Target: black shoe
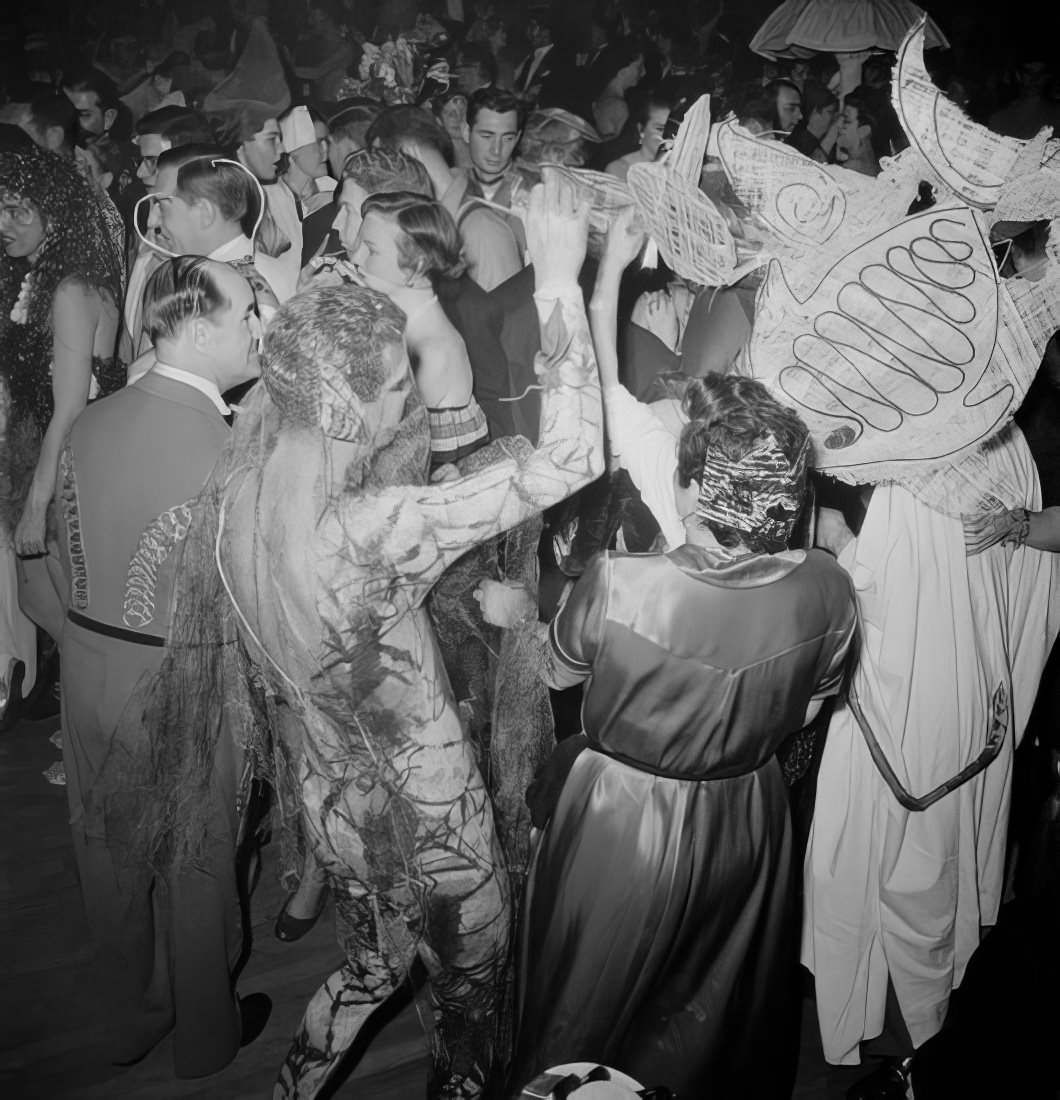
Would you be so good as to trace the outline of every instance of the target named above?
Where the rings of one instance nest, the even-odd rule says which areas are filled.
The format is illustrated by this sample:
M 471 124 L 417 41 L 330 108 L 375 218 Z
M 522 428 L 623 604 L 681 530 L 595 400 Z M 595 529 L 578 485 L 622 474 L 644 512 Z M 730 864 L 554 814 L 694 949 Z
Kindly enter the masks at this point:
M 274 932 L 277 939 L 288 943 L 297 941 L 307 934 L 317 922 L 325 906 L 327 887 L 321 889 L 316 910 L 312 916 L 307 918 L 295 918 L 288 913 L 288 907 L 295 894 L 289 895 L 285 901 L 275 923 Z
M 877 1068 L 850 1087 L 846 1094 L 847 1100 L 906 1100 L 909 1081 L 912 1057 L 896 1058 L 883 1058 Z
M 0 691 L 3 695 L 3 700 L 0 706 L 0 733 L 9 730 L 17 724 L 22 714 L 23 706 L 22 690 L 25 674 L 25 664 L 21 659 L 11 658 L 3 683 L 0 687 Z
M 242 1028 L 240 1044 L 241 1048 L 247 1047 L 259 1037 L 264 1029 L 270 1017 L 272 1009 L 272 1002 L 268 995 L 261 993 L 255 993 L 239 999 L 239 1006 Z

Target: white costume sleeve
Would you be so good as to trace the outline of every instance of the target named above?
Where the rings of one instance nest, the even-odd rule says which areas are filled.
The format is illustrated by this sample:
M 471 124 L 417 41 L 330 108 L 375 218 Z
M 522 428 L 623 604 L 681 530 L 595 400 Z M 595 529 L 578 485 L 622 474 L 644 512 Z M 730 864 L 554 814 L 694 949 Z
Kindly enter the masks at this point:
M 623 468 L 627 470 L 659 525 L 670 550 L 685 543 L 684 526 L 677 512 L 674 500 L 675 475 L 677 470 L 677 439 L 648 406 L 636 400 L 623 385 L 617 384 L 606 388 L 603 393 L 605 413 L 611 452 Z

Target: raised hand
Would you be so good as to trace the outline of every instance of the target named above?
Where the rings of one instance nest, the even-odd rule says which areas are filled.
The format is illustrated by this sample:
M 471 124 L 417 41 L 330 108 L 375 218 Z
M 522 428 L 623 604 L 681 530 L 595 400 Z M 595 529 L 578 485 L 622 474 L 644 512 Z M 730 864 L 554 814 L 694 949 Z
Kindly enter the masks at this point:
M 624 271 L 640 252 L 647 238 L 645 231 L 638 223 L 635 206 L 628 206 L 621 211 L 612 223 L 607 234 L 605 248 L 600 267 L 612 270 Z
M 531 192 L 526 227 L 527 247 L 534 270 L 537 293 L 545 295 L 574 288 L 586 254 L 588 231 L 589 205 L 578 193 L 572 184 L 550 169 L 544 168 L 542 183 L 535 186 Z

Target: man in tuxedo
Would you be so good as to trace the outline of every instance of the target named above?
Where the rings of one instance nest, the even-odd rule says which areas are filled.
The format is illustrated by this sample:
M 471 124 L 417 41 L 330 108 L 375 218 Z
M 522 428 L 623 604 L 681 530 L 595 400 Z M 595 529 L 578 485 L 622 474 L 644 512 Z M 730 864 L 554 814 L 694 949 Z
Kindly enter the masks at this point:
M 529 108 L 567 105 L 568 93 L 572 72 L 574 68 L 573 57 L 557 43 L 555 33 L 544 12 L 539 12 L 530 19 L 526 29 L 526 35 L 532 48 L 515 70 L 513 89 L 526 103 Z

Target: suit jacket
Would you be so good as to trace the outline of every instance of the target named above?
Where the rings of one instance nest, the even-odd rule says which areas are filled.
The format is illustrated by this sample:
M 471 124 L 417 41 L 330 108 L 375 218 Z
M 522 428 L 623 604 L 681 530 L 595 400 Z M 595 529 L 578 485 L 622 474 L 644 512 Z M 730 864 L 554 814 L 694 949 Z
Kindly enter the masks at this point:
M 165 637 L 170 621 L 175 546 L 186 535 L 189 504 L 201 490 L 219 456 L 230 429 L 223 416 L 204 394 L 189 385 L 148 372 L 139 381 L 89 406 L 75 421 L 61 456 L 56 496 L 63 517 L 62 558 L 69 584 L 69 607 L 95 620 L 118 628 Z
M 531 51 L 516 68 L 513 90 L 535 107 L 566 106 L 575 68 L 574 56 L 567 50 L 554 42 L 535 69 L 531 72 L 535 51 Z

